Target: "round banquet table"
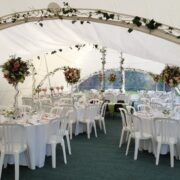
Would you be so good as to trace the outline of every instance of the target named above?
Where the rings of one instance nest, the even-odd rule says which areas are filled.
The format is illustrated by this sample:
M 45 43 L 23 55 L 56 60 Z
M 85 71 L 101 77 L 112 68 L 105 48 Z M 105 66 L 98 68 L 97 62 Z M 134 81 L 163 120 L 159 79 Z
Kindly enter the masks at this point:
M 51 150 L 50 146 L 47 145 L 48 127 L 49 121 L 56 118 L 48 118 L 38 121 L 38 122 L 34 120 L 24 121 L 26 120 L 13 120 L 18 124 L 24 125 L 27 139 L 28 150 L 30 163 L 30 167 L 29 168 L 33 170 L 37 167 L 41 168 L 44 166 L 45 160 L 46 155 L 51 155 Z M 24 152 L 20 154 L 20 159 L 19 164 L 24 166 L 28 166 L 28 163 L 26 154 Z M 14 158 L 12 155 L 8 155 L 5 157 L 8 164 L 14 164 Z
M 180 117 L 178 116 L 165 116 L 162 112 L 156 111 L 153 112 L 148 114 L 148 113 L 143 114 L 145 113 L 136 112 L 135 115 L 140 117 L 142 119 L 141 123 L 142 121 L 142 126 L 145 132 L 150 133 L 148 134 L 152 134 L 153 138 L 155 136 L 154 127 L 154 119 L 157 118 L 170 118 L 174 119 L 178 121 L 180 120 Z M 141 149 L 145 150 L 148 150 L 148 152 L 153 152 L 152 144 L 151 144 L 146 141 L 142 141 L 141 143 L 140 141 L 140 148 L 138 149 L 143 150 Z M 163 146 L 162 144 L 161 150 L 161 154 L 167 154 L 169 151 L 169 146 L 164 144 Z M 180 136 L 178 142 L 178 148 L 180 145 Z M 177 153 L 180 155 L 180 152 Z M 180 130 L 180 127 L 179 128 Z M 156 147 L 155 148 L 156 150 Z

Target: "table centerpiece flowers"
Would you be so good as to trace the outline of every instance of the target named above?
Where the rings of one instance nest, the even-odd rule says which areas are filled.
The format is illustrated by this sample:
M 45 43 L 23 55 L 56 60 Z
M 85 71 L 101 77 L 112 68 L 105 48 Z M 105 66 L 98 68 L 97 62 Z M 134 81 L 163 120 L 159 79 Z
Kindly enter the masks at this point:
M 2 65 L 2 70 L 4 77 L 8 82 L 10 84 L 12 84 L 16 91 L 16 93 L 14 97 L 14 107 L 15 113 L 17 113 L 18 107 L 18 96 L 19 92 L 18 87 L 18 83 L 23 83 L 26 77 L 30 74 L 29 70 L 29 66 L 28 62 L 23 61 L 21 58 L 22 57 L 11 57 L 11 59 L 10 59 Z

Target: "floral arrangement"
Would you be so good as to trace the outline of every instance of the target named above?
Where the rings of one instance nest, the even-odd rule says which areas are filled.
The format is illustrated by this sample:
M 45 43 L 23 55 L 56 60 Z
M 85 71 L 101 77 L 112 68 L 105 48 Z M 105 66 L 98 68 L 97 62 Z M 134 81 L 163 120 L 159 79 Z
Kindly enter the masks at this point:
M 42 90 L 41 88 L 37 87 L 35 90 L 35 92 L 39 94 Z
M 58 92 L 60 89 L 60 87 L 58 86 L 56 88 Z
M 64 72 L 65 78 L 67 82 L 67 83 L 72 84 L 74 84 L 78 82 L 80 78 L 80 70 L 76 68 L 64 67 Z
M 156 83 L 162 80 L 162 79 L 161 75 L 150 73 L 150 75 L 153 79 L 155 83 L 156 81 Z
M 169 115 L 170 114 L 170 110 L 165 109 L 165 111 L 164 109 L 162 113 L 165 115 Z
M 51 87 L 49 88 L 51 92 L 55 90 L 53 89 L 55 88 Z
M 65 86 L 60 86 L 61 91 L 63 91 L 64 87 Z
M 6 108 L 2 109 L 1 114 L 5 116 L 6 117 L 13 116 L 15 111 L 13 108 L 7 107 L 9 108 Z
M 98 77 L 99 81 L 102 81 L 103 80 L 103 76 L 102 72 L 99 72 Z
M 2 67 L 2 71 L 9 84 L 13 84 L 11 85 L 16 86 L 19 82 L 23 83 L 25 79 L 25 77 L 29 75 L 30 71 L 29 73 L 29 67 L 27 62 L 23 61 L 22 61 L 20 57 L 15 58 L 14 56 L 13 58 L 11 58 L 8 62 L 4 63 Z
M 179 85 L 177 84 L 180 84 L 180 67 L 174 66 L 169 66 L 167 65 L 164 69 L 161 74 L 162 79 L 165 83 L 171 87 L 175 87 Z
M 109 78 L 108 76 L 108 80 L 111 82 L 114 82 L 116 79 L 116 75 L 114 73 L 110 73 Z

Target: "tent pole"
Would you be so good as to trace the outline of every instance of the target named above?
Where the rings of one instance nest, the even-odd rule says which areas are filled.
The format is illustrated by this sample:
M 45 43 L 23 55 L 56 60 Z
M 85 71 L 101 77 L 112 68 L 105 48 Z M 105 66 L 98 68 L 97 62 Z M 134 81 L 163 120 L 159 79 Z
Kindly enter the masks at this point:
M 102 76 L 101 87 L 101 91 L 104 92 L 105 90 L 105 70 L 106 58 L 105 60 L 106 54 L 106 50 L 104 46 L 100 51 L 102 54 L 102 59 L 101 57 L 102 63 Z
M 123 54 L 121 51 L 120 56 L 120 91 L 121 93 L 125 93 L 125 71 L 123 65 L 124 61 Z

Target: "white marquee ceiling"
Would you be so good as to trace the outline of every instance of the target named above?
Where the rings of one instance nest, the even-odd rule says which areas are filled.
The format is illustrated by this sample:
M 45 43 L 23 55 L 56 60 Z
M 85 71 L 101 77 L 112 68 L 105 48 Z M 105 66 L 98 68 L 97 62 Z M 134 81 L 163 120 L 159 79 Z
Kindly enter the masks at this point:
M 109 25 L 93 23 L 81 25 L 79 22 L 73 24 L 69 21 L 52 20 L 50 21 L 43 21 L 44 26 L 42 28 L 34 22 L 16 26 L 6 29 L 0 31 L 0 65 L 5 62 L 10 55 L 14 55 L 29 58 L 33 58 L 39 74 L 38 81 L 47 73 L 43 64 L 43 60 L 39 61 L 35 58 L 39 55 L 43 56 L 44 53 L 57 49 L 71 46 L 77 44 L 98 44 L 102 46 L 105 46 L 113 50 L 108 51 L 107 60 L 107 66 L 110 68 L 117 67 L 119 62 L 118 61 L 119 51 L 125 53 L 126 62 L 124 66 L 151 71 L 157 73 L 161 71 L 165 64 L 171 64 L 180 66 L 180 45 L 140 32 L 134 31 L 129 34 L 125 28 Z M 108 10 L 125 14 L 144 17 L 150 19 L 154 18 L 157 21 L 180 29 L 180 1 L 178 0 L 171 1 L 167 0 L 115 0 L 68 0 L 70 6 L 77 8 L 87 8 Z M 85 50 L 77 53 L 68 51 L 64 52 L 56 57 L 51 55 L 47 57 L 50 71 L 57 66 L 66 65 L 71 65 L 82 69 L 82 76 L 86 76 L 90 73 L 98 70 L 101 68 L 100 59 L 101 57 L 93 50 L 89 50 Z M 9 14 L 16 12 L 33 10 L 36 9 L 47 8 L 51 0 L 0 0 L 1 4 L 0 9 L 0 17 Z M 12 104 L 13 99 L 13 88 L 2 78 L 0 78 L 1 89 L 0 92 L 1 101 Z M 24 84 L 19 86 L 23 89 L 21 96 L 26 92 L 30 93 L 32 85 L 31 77 L 29 77 Z M 51 82 L 55 85 L 59 79 L 60 75 Z M 62 7 L 62 0 L 53 0 L 57 3 Z M 12 94 L 12 98 L 11 99 L 5 95 L 7 92 Z M 63 84 L 65 80 L 60 79 Z

